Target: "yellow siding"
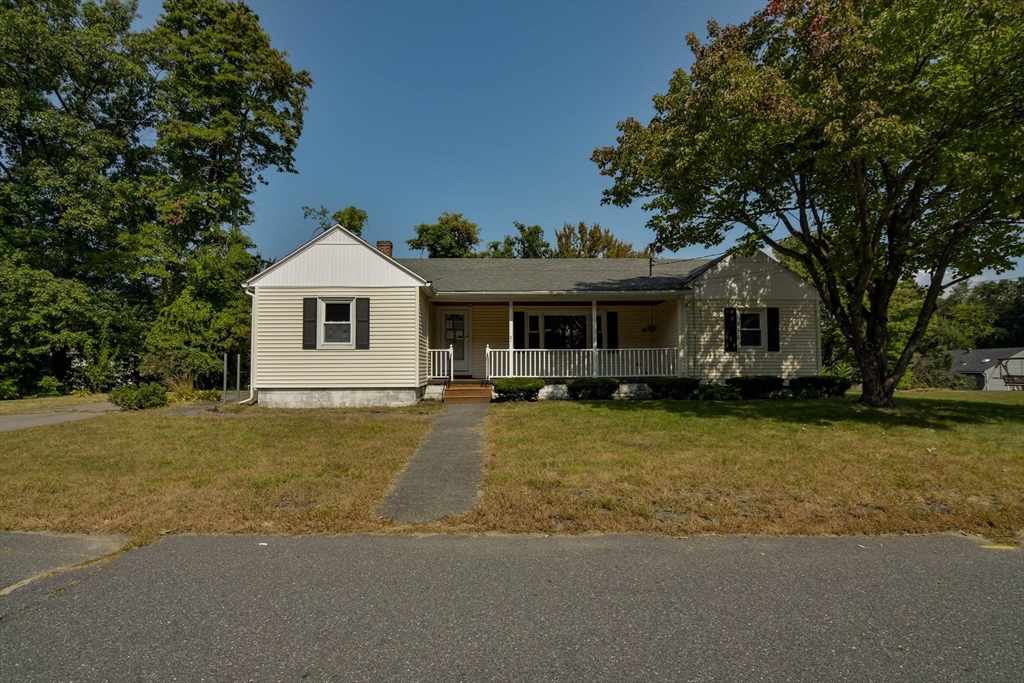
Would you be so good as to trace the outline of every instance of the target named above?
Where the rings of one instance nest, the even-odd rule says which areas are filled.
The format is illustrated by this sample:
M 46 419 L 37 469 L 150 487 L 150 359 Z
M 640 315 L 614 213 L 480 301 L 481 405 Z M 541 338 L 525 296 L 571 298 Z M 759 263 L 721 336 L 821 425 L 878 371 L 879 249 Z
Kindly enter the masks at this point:
M 431 346 L 431 341 L 436 325 L 434 305 L 430 303 L 425 294 L 421 292 L 419 296 L 419 364 L 418 369 L 420 386 L 426 384 L 429 378 L 429 350 Z
M 619 315 L 618 328 L 618 339 L 620 348 L 653 348 L 655 344 L 655 332 L 642 332 L 652 324 L 652 306 L 624 306 L 604 308 L 599 306 L 599 311 L 617 311 Z
M 477 377 L 484 377 L 486 360 L 485 355 L 487 344 L 494 348 L 508 348 L 508 304 L 495 306 L 474 306 L 471 313 L 472 337 L 471 341 L 472 355 L 472 376 Z
M 418 287 L 370 288 L 300 287 L 256 287 L 255 352 L 258 389 L 398 388 L 419 386 L 417 313 Z M 370 349 L 302 349 L 302 301 L 303 297 L 370 297 Z
M 746 302 L 725 300 L 705 300 L 698 303 L 691 319 L 693 344 L 690 362 L 692 375 L 706 380 L 721 381 L 742 374 L 748 375 L 765 374 L 779 376 L 788 379 L 792 377 L 817 374 L 819 370 L 818 323 L 818 301 L 768 300 L 752 305 Z M 760 349 L 740 349 L 736 352 L 724 352 L 724 311 L 726 307 L 746 308 L 759 308 L 776 307 L 780 309 L 780 352 L 770 352 Z
M 672 299 L 654 307 L 655 323 L 656 348 L 662 348 L 677 347 L 679 330 L 677 311 L 677 300 Z

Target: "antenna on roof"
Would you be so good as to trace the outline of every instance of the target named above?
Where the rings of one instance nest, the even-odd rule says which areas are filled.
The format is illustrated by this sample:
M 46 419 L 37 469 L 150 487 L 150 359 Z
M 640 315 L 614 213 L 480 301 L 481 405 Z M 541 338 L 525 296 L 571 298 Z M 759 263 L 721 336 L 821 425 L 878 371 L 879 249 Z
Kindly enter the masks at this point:
M 652 255 L 650 256 L 649 257 L 649 277 L 653 277 L 653 266 L 654 256 Z

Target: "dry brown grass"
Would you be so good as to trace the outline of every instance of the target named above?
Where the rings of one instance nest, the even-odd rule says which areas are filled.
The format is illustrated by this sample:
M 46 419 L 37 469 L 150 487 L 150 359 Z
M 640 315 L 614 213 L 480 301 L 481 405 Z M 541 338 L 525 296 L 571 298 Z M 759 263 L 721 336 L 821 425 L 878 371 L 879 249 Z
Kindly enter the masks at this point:
M 85 396 L 76 396 L 72 395 L 0 401 L 0 415 L 9 415 L 48 411 L 77 406 L 85 404 L 102 403 L 107 400 L 107 394 L 94 394 Z
M 400 411 L 270 411 L 259 409 L 174 416 L 161 412 L 116 413 L 90 420 L 0 434 L 0 530 L 124 533 L 143 543 L 164 532 L 236 533 L 241 532 L 306 534 L 375 531 L 386 526 L 372 514 L 396 476 L 413 454 L 438 408 L 428 404 Z
M 644 532 L 668 534 L 853 534 L 924 533 L 960 530 L 1003 540 L 1019 540 L 1024 521 L 1024 392 L 909 392 L 898 395 L 897 409 L 882 411 L 861 408 L 851 401 L 629 402 L 504 404 L 492 406 L 487 423 L 488 442 L 483 506 L 435 528 L 547 533 Z

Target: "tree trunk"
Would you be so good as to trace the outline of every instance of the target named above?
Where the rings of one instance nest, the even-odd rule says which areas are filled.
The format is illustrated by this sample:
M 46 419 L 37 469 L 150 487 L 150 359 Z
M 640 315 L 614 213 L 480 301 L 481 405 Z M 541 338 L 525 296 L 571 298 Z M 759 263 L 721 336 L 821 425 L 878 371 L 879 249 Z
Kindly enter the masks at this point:
M 862 395 L 859 401 L 860 404 L 876 408 L 893 408 L 893 396 L 895 384 L 887 385 L 887 365 L 884 350 L 880 353 L 878 349 L 857 354 L 863 381 Z

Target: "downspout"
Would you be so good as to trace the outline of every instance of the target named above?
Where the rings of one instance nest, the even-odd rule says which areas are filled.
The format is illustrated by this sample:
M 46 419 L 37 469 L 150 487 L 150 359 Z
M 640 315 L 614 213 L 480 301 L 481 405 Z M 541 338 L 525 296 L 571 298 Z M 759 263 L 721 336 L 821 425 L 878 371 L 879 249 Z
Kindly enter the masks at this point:
M 248 398 L 238 402 L 239 405 L 249 404 L 255 399 L 255 357 L 254 353 L 255 349 L 255 336 L 256 332 L 255 323 L 255 299 L 254 292 L 243 284 L 243 290 L 251 299 L 251 305 L 250 324 L 251 328 L 250 341 L 250 393 Z

